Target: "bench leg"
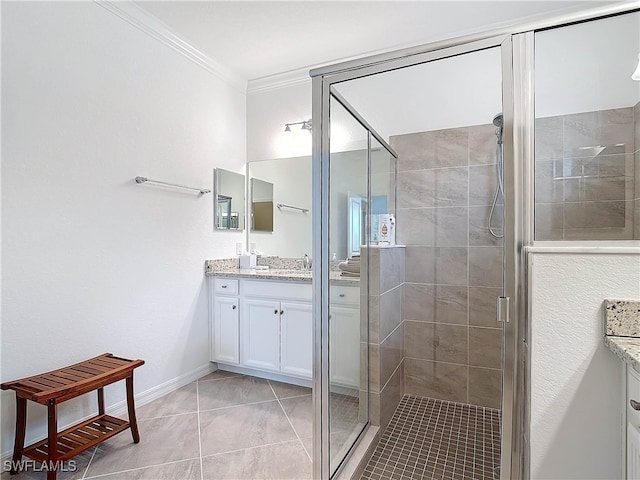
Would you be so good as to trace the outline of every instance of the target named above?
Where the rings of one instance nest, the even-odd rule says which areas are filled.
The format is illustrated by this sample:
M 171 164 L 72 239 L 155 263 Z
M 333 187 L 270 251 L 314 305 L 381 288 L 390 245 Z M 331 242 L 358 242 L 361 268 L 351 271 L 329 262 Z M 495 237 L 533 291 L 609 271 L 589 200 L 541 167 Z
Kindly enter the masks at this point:
M 56 480 L 57 476 L 57 462 L 58 458 L 57 439 L 58 435 L 57 428 L 57 405 L 55 400 L 49 400 L 47 407 L 48 417 L 48 457 L 47 480 Z
M 104 391 L 104 389 L 103 388 L 99 388 L 97 391 L 98 405 L 98 411 L 99 415 L 104 415 L 105 413 Z
M 140 439 L 137 423 L 135 411 L 134 397 L 133 384 L 133 372 L 130 376 L 126 378 L 127 403 L 129 420 L 132 435 L 134 443 L 139 443 Z
M 13 460 L 10 471 L 10 474 L 14 474 L 21 470 L 19 467 L 19 463 L 22 459 L 22 453 L 24 445 L 26 425 L 27 400 L 16 396 L 16 403 L 17 409 L 14 451 L 12 459 Z

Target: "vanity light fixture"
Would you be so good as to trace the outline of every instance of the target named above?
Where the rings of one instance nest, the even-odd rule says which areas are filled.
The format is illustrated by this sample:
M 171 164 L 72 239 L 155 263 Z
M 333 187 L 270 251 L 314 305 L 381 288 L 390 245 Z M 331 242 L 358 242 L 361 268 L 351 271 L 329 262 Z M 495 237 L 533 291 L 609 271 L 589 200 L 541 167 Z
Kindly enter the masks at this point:
M 293 125 L 301 125 L 300 130 L 305 130 L 311 133 L 312 127 L 312 120 L 310 119 L 306 121 L 287 123 L 286 122 L 284 131 L 286 132 L 290 132 L 292 131 L 290 127 Z
M 633 80 L 640 81 L 640 53 L 638 56 L 638 64 L 634 72 L 631 77 Z

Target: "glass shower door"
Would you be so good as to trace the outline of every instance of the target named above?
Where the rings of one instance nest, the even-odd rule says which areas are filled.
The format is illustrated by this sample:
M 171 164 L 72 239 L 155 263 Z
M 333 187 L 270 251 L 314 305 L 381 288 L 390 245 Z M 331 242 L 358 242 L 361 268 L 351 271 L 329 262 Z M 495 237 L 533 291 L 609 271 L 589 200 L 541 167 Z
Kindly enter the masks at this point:
M 339 94 L 332 92 L 329 104 L 329 143 L 327 248 L 326 254 L 328 274 L 328 327 L 323 330 L 327 352 L 324 385 L 326 391 L 324 413 L 327 417 L 324 443 L 328 456 L 327 471 L 331 477 L 339 470 L 372 419 L 372 408 L 380 407 L 375 392 L 371 392 L 370 359 L 370 280 L 379 276 L 379 272 L 372 272 L 370 260 L 372 249 L 377 247 L 382 229 L 380 225 L 384 215 L 395 214 L 395 159 L 386 143 L 378 140 L 368 124 Z

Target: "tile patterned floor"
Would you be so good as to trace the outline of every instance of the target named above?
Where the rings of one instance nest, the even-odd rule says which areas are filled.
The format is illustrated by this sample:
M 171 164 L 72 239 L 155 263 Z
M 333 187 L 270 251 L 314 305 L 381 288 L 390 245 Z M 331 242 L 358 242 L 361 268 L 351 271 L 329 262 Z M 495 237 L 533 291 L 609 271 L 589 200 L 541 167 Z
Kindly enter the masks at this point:
M 493 480 L 499 478 L 500 446 L 500 414 L 499 410 L 408 395 L 405 395 L 384 432 L 374 453 L 367 465 L 361 479 L 368 480 L 388 479 L 397 480 L 456 479 Z
M 142 441 L 133 445 L 129 432 L 125 432 L 75 458 L 77 470 L 58 473 L 59 480 L 209 480 L 312 479 L 312 404 L 311 389 L 222 371 L 218 371 L 137 409 Z M 403 398 L 364 473 L 362 480 L 387 479 L 409 480 L 430 479 L 466 479 L 493 480 L 500 459 L 500 416 L 497 410 L 406 395 Z M 332 449 L 338 450 L 355 428 L 358 420 L 358 400 L 349 396 L 332 394 Z M 46 472 L 31 470 L 13 476 L 2 472 L 0 480 L 45 480 Z
M 138 423 L 142 441 L 137 445 L 132 443 L 130 432 L 124 432 L 76 458 L 77 471 L 58 473 L 58 480 L 81 480 L 85 479 L 126 480 L 308 479 L 312 478 L 311 450 L 312 420 L 311 389 L 222 371 L 218 371 L 137 409 Z M 32 470 L 11 476 L 8 472 L 2 473 L 0 480 L 45 480 L 46 472 Z

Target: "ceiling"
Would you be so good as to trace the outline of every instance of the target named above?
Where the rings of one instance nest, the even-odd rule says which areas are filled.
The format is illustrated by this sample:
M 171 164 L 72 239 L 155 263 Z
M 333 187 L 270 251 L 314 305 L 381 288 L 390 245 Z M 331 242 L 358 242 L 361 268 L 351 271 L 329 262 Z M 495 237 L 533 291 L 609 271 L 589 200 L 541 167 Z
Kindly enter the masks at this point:
M 334 63 L 341 60 L 416 45 L 467 34 L 618 2 L 570 1 L 303 1 L 138 1 L 137 4 L 166 25 L 185 41 L 245 79 L 250 80 L 299 69 Z

